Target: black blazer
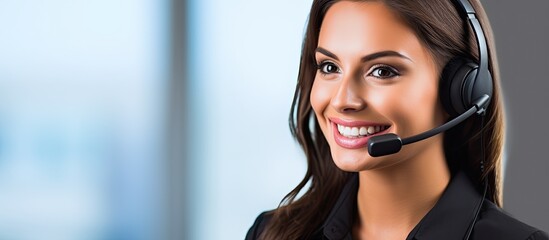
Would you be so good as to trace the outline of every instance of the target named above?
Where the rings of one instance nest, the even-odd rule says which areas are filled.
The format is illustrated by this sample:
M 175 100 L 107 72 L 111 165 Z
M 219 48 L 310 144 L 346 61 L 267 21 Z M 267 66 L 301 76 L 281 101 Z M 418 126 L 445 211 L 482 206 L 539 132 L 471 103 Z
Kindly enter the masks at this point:
M 409 234 L 406 240 L 460 240 L 464 239 L 469 228 L 473 223 L 476 209 L 483 197 L 476 189 L 464 172 L 458 172 L 452 179 L 441 197 L 435 205 Z M 519 221 L 510 216 L 490 201 L 486 199 L 483 203 L 469 240 L 549 240 L 548 234 Z M 358 178 L 356 173 L 345 186 L 342 191 L 339 198 L 322 226 L 316 230 L 311 239 L 352 240 L 352 233 L 353 217 L 356 211 L 356 196 L 358 188 Z M 256 239 L 264 229 L 271 216 L 270 212 L 264 212 L 258 216 L 246 236 L 246 240 Z

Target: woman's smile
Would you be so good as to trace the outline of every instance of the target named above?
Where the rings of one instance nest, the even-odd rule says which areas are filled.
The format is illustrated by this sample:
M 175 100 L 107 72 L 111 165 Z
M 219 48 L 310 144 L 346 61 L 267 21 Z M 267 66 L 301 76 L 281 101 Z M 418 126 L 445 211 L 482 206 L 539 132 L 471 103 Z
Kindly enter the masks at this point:
M 331 125 L 335 142 L 340 146 L 344 148 L 352 149 L 365 148 L 370 137 L 372 136 L 384 134 L 389 132 L 390 125 L 381 123 L 370 122 L 362 121 L 357 121 L 345 120 L 337 118 L 330 118 Z

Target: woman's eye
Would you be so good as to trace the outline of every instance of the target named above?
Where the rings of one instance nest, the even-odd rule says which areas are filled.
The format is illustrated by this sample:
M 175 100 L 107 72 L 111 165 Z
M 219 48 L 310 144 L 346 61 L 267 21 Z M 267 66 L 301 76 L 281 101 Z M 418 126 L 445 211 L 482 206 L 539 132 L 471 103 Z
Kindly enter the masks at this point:
M 397 76 L 398 76 L 398 72 L 394 69 L 390 67 L 386 66 L 380 66 L 382 67 L 377 67 L 372 70 L 370 74 L 371 75 L 377 78 L 385 79 L 386 78 L 391 78 Z
M 328 62 L 324 62 L 326 63 L 321 63 L 319 66 L 320 71 L 325 74 L 339 73 L 340 71 L 338 67 L 334 63 Z

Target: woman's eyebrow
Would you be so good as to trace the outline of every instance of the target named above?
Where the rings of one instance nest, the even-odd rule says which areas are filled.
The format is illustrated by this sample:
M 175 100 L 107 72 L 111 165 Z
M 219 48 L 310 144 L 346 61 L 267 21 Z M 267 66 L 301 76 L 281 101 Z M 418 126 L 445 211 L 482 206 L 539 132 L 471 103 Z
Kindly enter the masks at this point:
M 338 57 L 333 53 L 321 47 L 316 47 L 318 48 L 314 51 L 317 52 L 321 53 L 323 54 L 334 59 L 339 61 Z
M 363 57 L 362 57 L 361 61 L 363 62 L 367 62 L 378 58 L 385 57 L 397 57 L 405 59 L 410 61 L 413 62 L 410 58 L 402 54 L 395 51 L 380 51 L 382 52 L 378 52 L 367 55 Z
M 364 62 L 372 61 L 372 60 L 383 57 L 397 57 L 405 59 L 410 61 L 413 62 L 410 58 L 402 54 L 395 51 L 391 51 L 389 50 L 387 51 L 382 51 L 369 54 L 361 58 L 361 61 Z M 333 53 L 321 47 L 317 47 L 315 51 L 323 54 L 336 60 L 339 60 L 337 56 Z

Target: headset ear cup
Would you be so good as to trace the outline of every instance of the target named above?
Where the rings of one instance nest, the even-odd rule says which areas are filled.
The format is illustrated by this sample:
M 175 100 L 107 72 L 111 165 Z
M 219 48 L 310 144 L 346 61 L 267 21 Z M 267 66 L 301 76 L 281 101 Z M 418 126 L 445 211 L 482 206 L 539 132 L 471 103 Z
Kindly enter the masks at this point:
M 460 58 L 452 58 L 445 66 L 441 74 L 440 84 L 439 89 L 439 97 L 444 108 L 447 113 L 452 117 L 456 116 L 460 114 L 459 107 L 455 107 L 455 105 L 461 105 L 461 86 L 465 80 L 466 74 L 464 76 L 463 72 L 467 72 L 462 69 L 466 59 Z
M 468 110 L 472 105 L 473 101 L 484 94 L 492 95 L 492 80 L 489 72 L 482 73 L 478 74 L 479 67 L 476 63 L 468 59 L 457 57 L 449 61 L 444 68 L 441 75 L 439 91 L 439 97 L 444 108 L 450 116 L 454 117 Z

